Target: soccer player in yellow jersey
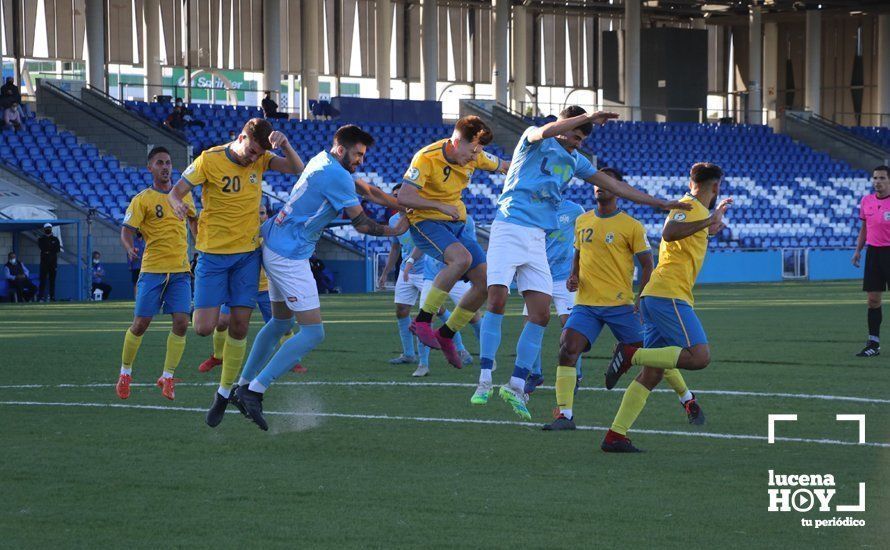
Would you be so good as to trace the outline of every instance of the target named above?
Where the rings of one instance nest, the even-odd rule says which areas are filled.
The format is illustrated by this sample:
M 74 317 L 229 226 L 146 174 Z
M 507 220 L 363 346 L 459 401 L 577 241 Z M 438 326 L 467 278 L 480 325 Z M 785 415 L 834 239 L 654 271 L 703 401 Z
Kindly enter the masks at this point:
M 282 132 L 273 131 L 269 121 L 251 118 L 244 126 L 236 141 L 205 150 L 184 172 L 168 198 L 175 212 L 182 217 L 185 213 L 184 199 L 193 187 L 202 186 L 202 211 L 199 221 L 196 247 L 199 253 L 196 271 L 193 321 L 197 335 L 206 336 L 214 333 L 221 305 L 228 304 L 231 310 L 229 329 L 224 346 L 220 384 L 206 418 L 207 424 L 213 428 L 221 422 L 245 354 L 248 326 L 257 295 L 261 262 L 258 211 L 262 196 L 261 182 L 266 169 L 295 175 L 303 170 L 303 162 Z M 269 151 L 280 148 L 286 156 L 280 157 Z
M 156 381 L 164 396 L 172 401 L 175 397 L 175 380 L 173 376 L 183 353 L 191 306 L 191 281 L 189 271 L 186 223 L 175 215 L 167 200 L 171 187 L 172 162 L 168 150 L 163 147 L 155 147 L 148 155 L 147 167 L 153 178 L 153 186 L 137 194 L 131 201 L 124 218 L 121 233 L 121 241 L 129 257 L 135 257 L 134 236 L 140 231 L 146 242 L 140 275 L 137 284 L 134 320 L 125 333 L 121 366 L 116 392 L 121 399 L 129 398 L 132 367 L 143 337 L 153 318 L 161 309 L 172 316 L 172 329 L 167 338 L 167 347 L 162 376 Z M 196 211 L 190 196 L 185 196 L 186 217 L 194 235 L 196 229 Z
M 486 299 L 486 255 L 473 237 L 466 231 L 466 208 L 460 197 L 475 169 L 505 173 L 511 163 L 483 152 L 483 147 L 491 142 L 493 137 L 490 128 L 477 116 L 468 116 L 458 120 L 451 137 L 431 144 L 416 153 L 404 177 L 398 200 L 400 205 L 408 208 L 411 236 L 417 248 L 424 253 L 446 265 L 438 274 L 411 328 L 423 344 L 435 349 L 441 349 L 449 363 L 456 368 L 462 368 L 462 361 L 452 337 L 470 321 Z M 431 325 L 432 318 L 443 304 L 453 286 L 460 279 L 469 280 L 473 285 L 454 310 L 445 325 L 434 332 Z
M 607 189 L 595 186 L 596 209 L 580 216 L 575 223 L 574 256 L 570 275 L 564 283 L 569 290 L 578 292 L 561 337 L 556 383 L 557 404 L 560 412 L 554 421 L 542 428 L 549 431 L 576 429 L 572 411 L 577 374 L 575 364 L 582 353 L 590 348 L 607 325 L 618 341 L 641 346 L 643 341 L 643 332 L 638 313 L 638 299 L 634 301 L 633 284 L 634 259 L 640 264 L 640 289 L 644 288 L 650 278 L 654 265 L 650 247 L 642 224 L 619 208 L 617 195 Z M 668 380 L 681 397 L 691 394 L 677 371 L 673 369 Z M 623 181 L 622 173 L 613 168 L 603 168 L 599 170 L 618 181 Z
M 697 163 L 692 167 L 690 175 L 690 192 L 681 201 L 693 205 L 690 211 L 673 210 L 669 213 L 663 229 L 658 263 L 649 282 L 641 292 L 640 311 L 643 322 L 643 348 L 619 341 L 605 375 L 607 389 L 613 388 L 620 377 L 633 365 L 643 366 L 642 381 L 634 380 L 628 387 L 615 420 L 602 445 L 603 450 L 615 452 L 638 452 L 627 437 L 627 432 L 642 410 L 652 387 L 656 385 L 667 369 L 699 370 L 707 367 L 710 361 L 710 351 L 704 330 L 694 311 L 692 289 L 705 258 L 709 236 L 723 229 L 723 216 L 732 203 L 732 198 L 723 199 L 715 208 L 723 174 L 719 166 L 709 163 Z

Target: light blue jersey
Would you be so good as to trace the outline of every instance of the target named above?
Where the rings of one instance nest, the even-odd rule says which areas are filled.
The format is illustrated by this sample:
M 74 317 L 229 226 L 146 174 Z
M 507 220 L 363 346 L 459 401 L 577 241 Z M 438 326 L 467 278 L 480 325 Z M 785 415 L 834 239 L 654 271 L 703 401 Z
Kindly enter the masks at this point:
M 343 209 L 360 204 L 352 176 L 337 159 L 325 151 L 316 155 L 306 164 L 305 169 L 291 191 L 290 197 L 277 216 L 267 221 L 261 228 L 264 245 L 274 252 L 284 257 L 297 260 L 310 258 L 325 227 L 340 214 Z
M 584 208 L 578 204 L 568 200 L 564 200 L 559 204 L 558 217 L 559 228 L 546 234 L 546 248 L 547 258 L 553 281 L 565 281 L 571 273 L 574 254 L 574 231 L 576 218 L 585 213 Z
M 528 227 L 540 228 L 549 231 L 558 229 L 557 209 L 562 199 L 561 191 L 564 185 L 574 177 L 586 180 L 595 174 L 596 170 L 587 158 L 580 154 L 577 150 L 570 153 L 563 148 L 555 138 L 548 138 L 532 143 L 528 141 L 528 134 L 537 128 L 531 126 L 523 134 L 513 153 L 512 162 L 506 177 L 503 191 L 498 200 L 498 210 L 494 221 L 502 221 Z
M 441 262 L 436 259 L 429 256 L 425 255 L 424 276 L 424 280 L 433 280 L 445 266 L 445 263 Z M 476 228 L 474 219 L 468 214 L 466 219 L 464 231 L 467 236 L 473 241 L 477 241 L 476 234 Z
M 402 260 L 400 266 L 400 271 L 405 270 L 405 262 L 410 256 L 415 246 L 410 230 L 392 239 L 394 244 L 398 243 L 400 247 Z M 424 255 L 414 263 L 413 272 L 418 273 L 424 272 L 426 264 L 432 260 Z M 389 227 L 395 227 L 402 217 L 402 213 L 397 213 L 389 219 Z

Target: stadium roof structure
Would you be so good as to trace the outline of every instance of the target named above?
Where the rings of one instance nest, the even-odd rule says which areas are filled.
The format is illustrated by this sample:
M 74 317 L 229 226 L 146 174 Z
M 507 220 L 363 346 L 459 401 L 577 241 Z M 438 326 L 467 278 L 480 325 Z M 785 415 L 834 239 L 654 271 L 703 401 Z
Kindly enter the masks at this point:
M 765 15 L 774 14 L 792 14 L 817 9 L 826 12 L 836 11 L 854 15 L 864 12 L 890 11 L 890 2 L 884 0 L 722 0 L 642 0 L 642 14 L 672 18 L 696 18 L 707 17 L 714 20 L 747 16 L 752 7 L 761 7 Z M 624 0 L 513 0 L 513 5 L 521 5 L 564 12 L 566 9 L 622 16 L 624 12 Z

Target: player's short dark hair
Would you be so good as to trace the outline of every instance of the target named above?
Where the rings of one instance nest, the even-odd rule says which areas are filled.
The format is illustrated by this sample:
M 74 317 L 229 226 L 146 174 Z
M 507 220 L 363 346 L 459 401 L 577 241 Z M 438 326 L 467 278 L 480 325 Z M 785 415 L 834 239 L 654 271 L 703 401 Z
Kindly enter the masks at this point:
M 272 126 L 266 119 L 258 118 L 252 118 L 243 126 L 242 133 L 256 141 L 266 150 L 271 150 L 272 146 L 269 138 L 273 130 Z
M 874 174 L 874 172 L 883 171 L 887 173 L 888 177 L 890 177 L 890 168 L 886 165 L 879 165 L 872 170 L 872 174 Z
M 716 164 L 705 162 L 701 162 L 693 165 L 690 171 L 690 179 L 696 183 L 701 184 L 721 179 L 724 174 L 722 169 Z
M 490 128 L 480 117 L 473 115 L 461 117 L 455 125 L 455 131 L 457 131 L 463 140 L 470 142 L 477 140 L 480 145 L 485 146 L 491 143 L 493 139 L 493 134 Z
M 168 149 L 162 146 L 157 146 L 152 148 L 148 154 L 147 159 L 150 163 L 154 156 L 158 154 L 165 153 L 171 155 Z
M 623 173 L 617 168 L 611 167 L 604 167 L 599 169 L 599 171 L 607 174 L 619 181 L 623 181 L 624 177 Z
M 575 117 L 581 115 L 587 114 L 587 111 L 578 105 L 571 105 L 562 110 L 559 114 L 558 119 L 566 119 Z M 593 131 L 593 124 L 589 121 L 575 128 L 582 132 L 585 136 L 590 135 Z
M 392 189 L 391 192 L 394 192 L 401 188 L 403 184 L 400 182 L 401 183 L 397 183 Z
M 348 148 L 360 143 L 368 147 L 374 146 L 375 141 L 372 135 L 358 126 L 350 124 L 338 128 L 334 136 L 334 142 Z

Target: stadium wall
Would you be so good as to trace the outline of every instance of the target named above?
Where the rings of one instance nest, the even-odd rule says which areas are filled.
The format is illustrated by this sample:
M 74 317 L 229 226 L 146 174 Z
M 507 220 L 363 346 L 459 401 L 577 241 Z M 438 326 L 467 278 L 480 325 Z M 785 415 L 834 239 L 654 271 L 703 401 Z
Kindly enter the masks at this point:
M 720 283 L 738 283 L 779 282 L 783 280 L 783 256 L 781 250 L 766 250 L 762 251 L 709 251 L 697 282 L 701 284 Z M 854 268 L 849 260 L 853 253 L 845 248 L 836 250 L 810 250 L 808 256 L 808 280 L 831 280 L 860 279 L 862 275 L 862 268 Z

